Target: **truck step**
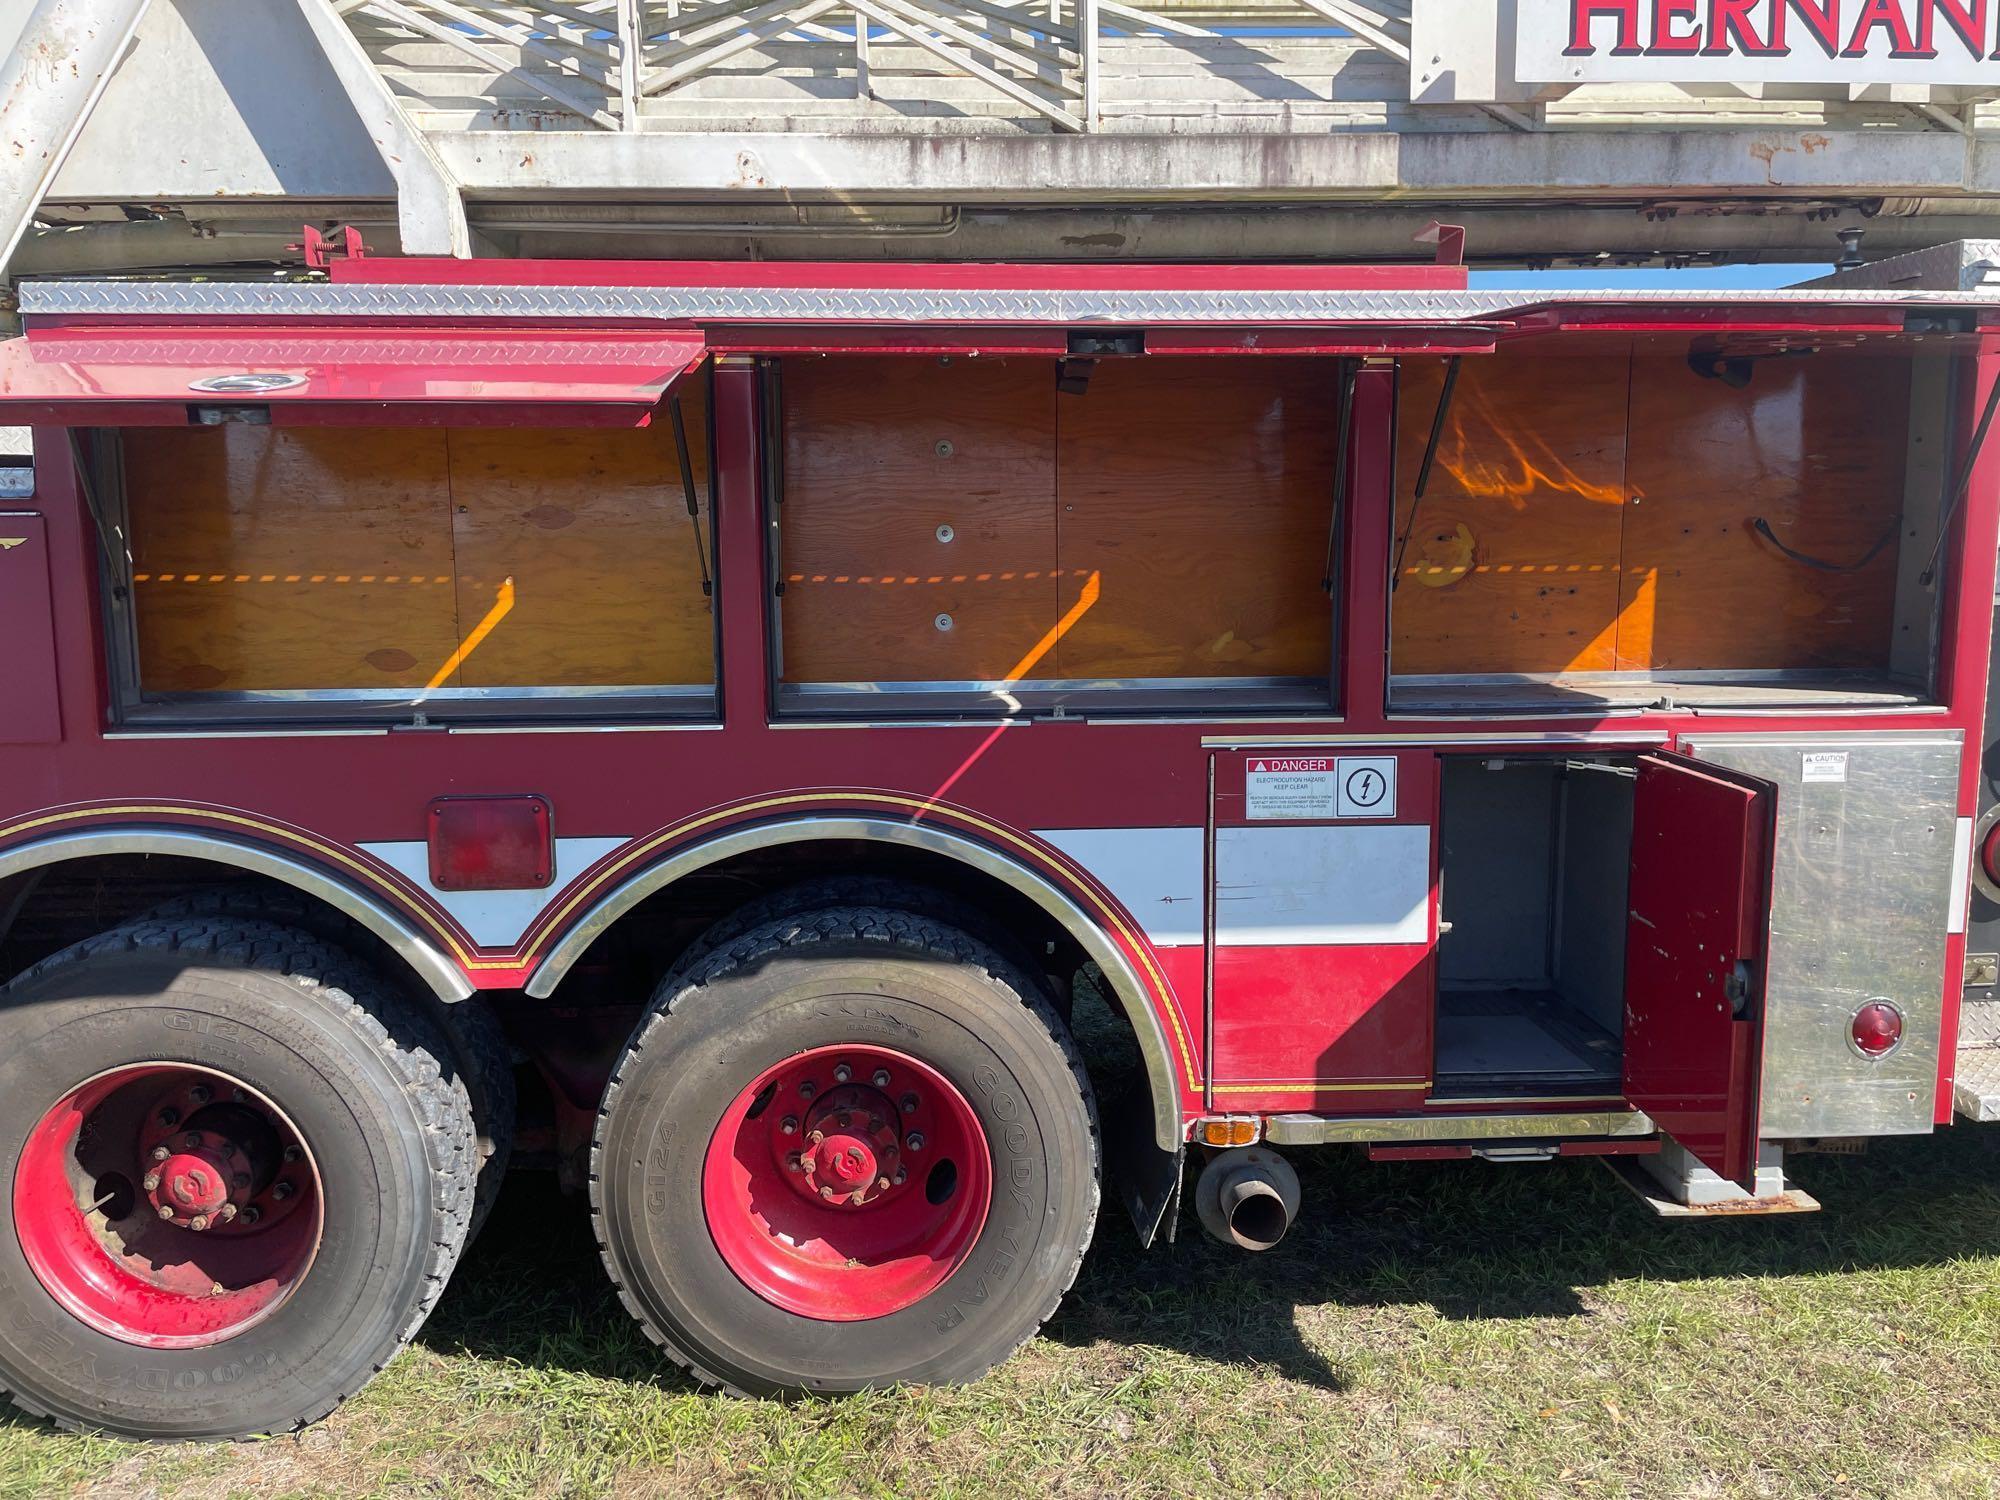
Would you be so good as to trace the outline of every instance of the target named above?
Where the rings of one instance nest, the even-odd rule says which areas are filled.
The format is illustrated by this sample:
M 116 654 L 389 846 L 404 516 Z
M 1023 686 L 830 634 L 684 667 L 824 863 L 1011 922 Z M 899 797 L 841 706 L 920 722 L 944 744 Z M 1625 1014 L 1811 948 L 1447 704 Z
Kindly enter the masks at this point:
M 1967 1002 L 1962 1009 L 1954 1093 L 1955 1109 L 1960 1116 L 1975 1122 L 2000 1122 L 2000 1000 Z

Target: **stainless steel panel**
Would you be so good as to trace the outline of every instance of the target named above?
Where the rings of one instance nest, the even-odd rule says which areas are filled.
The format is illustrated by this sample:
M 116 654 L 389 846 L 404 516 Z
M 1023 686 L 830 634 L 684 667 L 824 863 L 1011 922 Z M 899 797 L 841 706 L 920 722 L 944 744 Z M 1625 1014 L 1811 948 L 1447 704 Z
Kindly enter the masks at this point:
M 1486 1140 L 1546 1140 L 1593 1137 L 1612 1138 L 1644 1137 L 1656 1129 L 1650 1117 L 1638 1110 L 1580 1113 L 1517 1113 L 1502 1115 L 1435 1115 L 1368 1118 L 1331 1118 L 1302 1114 L 1273 1115 L 1266 1127 L 1266 1141 L 1279 1145 L 1388 1142 L 1431 1142 L 1464 1143 Z
M 1945 948 L 1954 902 L 1952 873 L 1962 736 L 1955 731 L 1887 734 L 1692 735 L 1681 743 L 1690 755 L 1774 784 L 1777 816 L 1767 969 L 1761 1132 L 1766 1139 L 1926 1133 L 1931 1129 L 1942 1029 Z M 1850 1046 L 1849 1024 L 1857 1008 L 1879 997 L 1893 1001 L 1906 1017 L 1903 1041 L 1884 1058 L 1869 1060 Z M 1844 780 L 1804 780 L 1804 756 L 1810 752 L 1845 753 Z

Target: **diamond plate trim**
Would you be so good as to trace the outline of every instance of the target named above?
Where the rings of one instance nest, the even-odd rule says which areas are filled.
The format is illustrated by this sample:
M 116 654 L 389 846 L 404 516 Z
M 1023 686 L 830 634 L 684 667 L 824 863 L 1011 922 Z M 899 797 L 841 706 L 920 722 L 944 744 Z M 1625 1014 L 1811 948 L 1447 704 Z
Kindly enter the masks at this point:
M 1954 1106 L 1959 1115 L 1978 1123 L 2000 1122 L 2000 1049 L 1975 1049 L 1959 1053 L 1954 1090 Z
M 2000 1001 L 1977 1001 L 1964 1004 L 1960 1019 L 1960 1042 L 1956 1060 L 1953 1103 L 1958 1114 L 1977 1123 L 2000 1122 Z
M 27 282 L 19 287 L 21 313 L 37 315 L 633 319 L 662 320 L 1075 325 L 1100 322 L 1122 324 L 1453 323 L 1518 314 L 1550 306 L 1943 306 L 2000 309 L 2000 290 L 1933 292 L 1867 289 L 1689 292 L 1638 298 L 1625 291 L 1590 290 L 1525 302 L 1509 291 L 1058 290 L 496 286 L 288 283 L 195 283 L 78 280 Z

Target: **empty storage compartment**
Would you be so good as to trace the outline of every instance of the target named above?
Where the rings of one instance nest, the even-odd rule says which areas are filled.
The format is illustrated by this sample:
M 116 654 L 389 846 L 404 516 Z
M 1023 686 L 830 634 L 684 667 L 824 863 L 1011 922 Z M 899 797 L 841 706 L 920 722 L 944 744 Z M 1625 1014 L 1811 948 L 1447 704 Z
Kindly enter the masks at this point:
M 1399 372 L 1390 703 L 1401 711 L 1592 711 L 1618 707 L 1906 705 L 1933 695 L 1935 587 L 1925 573 L 1936 541 L 1952 386 L 1947 360 L 1899 353 L 1802 349 L 1722 361 L 1666 348 L 1656 339 L 1467 359 L 1447 391 L 1443 361 L 1404 360 Z
M 1548 1094 L 1577 1096 L 1617 1092 L 1621 1081 L 1628 876 L 1633 825 L 1635 766 L 1630 756 L 1499 758 L 1453 757 L 1443 761 L 1441 791 L 1441 887 L 1435 1075 L 1439 1095 Z

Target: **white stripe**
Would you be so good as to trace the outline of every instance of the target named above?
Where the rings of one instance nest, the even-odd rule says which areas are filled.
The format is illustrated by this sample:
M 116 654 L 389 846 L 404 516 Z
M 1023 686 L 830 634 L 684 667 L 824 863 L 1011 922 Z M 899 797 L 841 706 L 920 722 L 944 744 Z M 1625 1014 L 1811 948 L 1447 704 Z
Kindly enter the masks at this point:
M 422 840 L 362 843 L 358 847 L 400 872 L 431 895 L 459 924 L 480 948 L 506 948 L 516 943 L 556 895 L 579 873 L 609 852 L 629 842 L 629 838 L 558 838 L 554 840 L 554 878 L 547 887 L 528 890 L 440 891 L 430 882 L 428 844 Z
M 1960 934 L 1966 930 L 1971 868 L 1973 823 L 1970 817 L 1957 818 L 1954 833 L 1953 856 L 1951 883 L 1951 905 L 1947 929 L 1949 934 Z
M 1072 858 L 1110 891 L 1135 918 L 1150 941 L 1159 946 L 1199 945 L 1204 941 L 1203 850 L 1205 831 L 1199 827 L 1035 830 L 1038 836 Z
M 1430 827 L 1419 825 L 1340 825 L 1218 829 L 1216 836 L 1216 939 L 1218 946 L 1298 946 L 1426 943 L 1429 939 Z

